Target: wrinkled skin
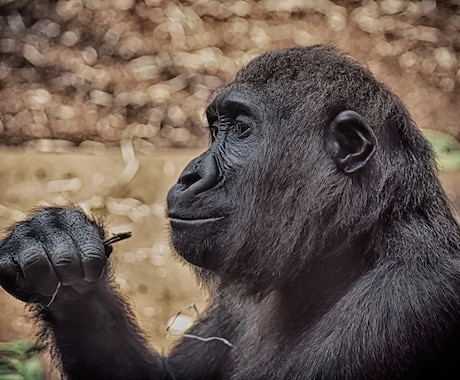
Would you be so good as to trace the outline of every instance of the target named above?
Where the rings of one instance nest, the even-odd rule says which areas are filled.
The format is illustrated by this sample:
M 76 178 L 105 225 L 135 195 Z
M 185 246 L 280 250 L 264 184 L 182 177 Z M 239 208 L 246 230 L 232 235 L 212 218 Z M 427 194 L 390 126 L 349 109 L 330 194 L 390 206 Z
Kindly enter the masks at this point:
M 149 348 L 124 301 L 111 284 L 108 258 L 112 247 L 105 247 L 103 229 L 79 210 L 70 208 L 48 208 L 37 211 L 30 219 L 12 227 L 0 247 L 0 283 L 12 295 L 34 305 L 36 315 L 58 356 L 64 377 L 72 379 L 446 379 L 460 377 L 460 232 L 437 176 L 431 149 L 415 126 L 401 101 L 355 61 L 326 46 L 289 49 L 260 56 L 238 72 L 234 81 L 216 92 L 206 111 L 211 139 L 210 147 L 187 166 L 167 197 L 172 241 L 175 250 L 192 268 L 213 296 L 208 312 L 189 333 L 212 340 L 185 339 L 165 358 Z

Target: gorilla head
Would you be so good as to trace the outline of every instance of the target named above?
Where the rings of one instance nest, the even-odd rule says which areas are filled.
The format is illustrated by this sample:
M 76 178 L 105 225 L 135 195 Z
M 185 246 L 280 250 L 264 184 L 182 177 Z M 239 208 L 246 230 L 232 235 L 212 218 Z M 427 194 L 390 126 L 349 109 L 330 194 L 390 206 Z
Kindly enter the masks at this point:
M 353 60 L 330 47 L 314 46 L 306 48 L 293 48 L 266 54 L 252 61 L 237 74 L 234 81 L 216 92 L 206 111 L 211 139 L 210 148 L 190 163 L 168 195 L 168 202 L 173 244 L 178 253 L 191 263 L 218 273 L 220 277 L 262 287 L 270 287 L 299 282 L 299 278 L 308 274 L 307 268 L 321 261 L 325 266 L 328 256 L 336 263 L 342 258 L 359 268 L 368 266 L 377 259 L 375 245 L 380 243 L 378 231 L 389 218 L 400 209 L 413 208 L 424 199 L 424 183 L 432 183 L 434 175 L 432 155 L 429 147 L 415 127 L 400 100 L 368 71 Z M 417 182 L 419 191 L 415 194 L 411 190 Z

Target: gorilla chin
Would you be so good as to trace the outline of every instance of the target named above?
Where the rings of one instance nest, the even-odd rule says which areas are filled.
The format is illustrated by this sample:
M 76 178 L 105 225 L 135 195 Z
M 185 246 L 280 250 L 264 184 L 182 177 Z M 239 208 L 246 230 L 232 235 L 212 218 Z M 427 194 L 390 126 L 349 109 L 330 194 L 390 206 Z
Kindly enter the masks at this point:
M 170 217 L 170 230 L 172 243 L 177 253 L 190 264 L 212 270 L 216 266 L 218 259 L 216 255 L 216 249 L 212 248 L 216 245 L 219 235 L 226 230 L 225 225 L 228 224 L 228 216 L 193 219 L 183 219 L 175 217 Z

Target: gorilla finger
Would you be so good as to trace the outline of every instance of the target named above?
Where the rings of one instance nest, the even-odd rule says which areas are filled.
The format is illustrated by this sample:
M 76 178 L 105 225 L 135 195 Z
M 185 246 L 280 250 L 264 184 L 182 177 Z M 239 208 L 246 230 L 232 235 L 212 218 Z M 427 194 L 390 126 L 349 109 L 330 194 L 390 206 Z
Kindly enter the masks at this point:
M 22 270 L 24 277 L 39 294 L 46 296 L 51 296 L 54 292 L 59 281 L 60 281 L 44 249 L 39 246 L 36 246 L 27 248 L 21 252 L 18 258 L 19 264 Z
M 8 292 L 15 297 L 25 302 L 33 302 L 37 298 L 37 294 L 27 287 L 27 283 L 21 270 L 17 264 L 8 256 L 3 256 L 5 257 L 0 258 L 0 285 Z
M 52 260 L 54 268 L 62 283 L 62 285 L 67 286 L 72 285 L 80 281 L 83 276 L 83 272 L 81 266 L 80 258 L 68 251 L 60 251 L 60 253 L 53 256 L 53 260 Z
M 104 245 L 105 254 L 107 258 L 110 257 L 110 256 L 113 251 L 113 246 L 110 244 L 106 245 Z
M 96 281 L 100 278 L 103 273 L 106 262 L 106 252 L 104 247 L 101 242 L 100 244 L 85 244 L 80 247 L 82 258 L 82 266 L 84 274 L 84 279 L 88 282 L 92 282 Z
M 57 275 L 60 279 L 63 286 L 67 286 L 72 285 L 80 281 L 83 277 L 83 271 L 81 265 L 81 261 L 80 254 L 69 236 L 65 235 L 58 235 L 57 234 L 49 238 L 46 247 L 48 253 L 52 264 Z
M 81 282 L 72 286 L 71 289 L 75 292 L 80 295 L 82 295 L 86 293 L 90 290 L 94 288 L 94 283 L 87 282 L 83 281 L 81 281 Z

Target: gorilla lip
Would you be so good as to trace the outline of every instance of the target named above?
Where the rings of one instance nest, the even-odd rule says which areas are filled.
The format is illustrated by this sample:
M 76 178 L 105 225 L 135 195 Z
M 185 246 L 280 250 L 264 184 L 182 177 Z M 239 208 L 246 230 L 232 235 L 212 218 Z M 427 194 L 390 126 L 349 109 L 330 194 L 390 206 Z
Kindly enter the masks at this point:
M 225 216 L 219 216 L 207 218 L 200 218 L 186 219 L 179 217 L 170 216 L 169 219 L 171 223 L 171 228 L 172 226 L 174 230 L 174 226 L 178 227 L 179 228 L 182 226 L 187 226 L 185 225 L 192 226 L 200 226 L 206 224 L 214 223 L 219 221 L 225 218 Z
M 172 217 L 171 215 L 170 219 L 171 223 L 182 224 L 201 224 L 215 222 L 221 220 L 225 218 L 225 216 L 202 218 L 186 219 L 178 217 Z

